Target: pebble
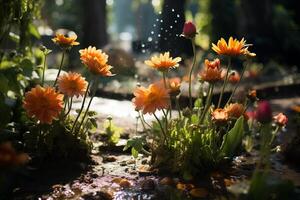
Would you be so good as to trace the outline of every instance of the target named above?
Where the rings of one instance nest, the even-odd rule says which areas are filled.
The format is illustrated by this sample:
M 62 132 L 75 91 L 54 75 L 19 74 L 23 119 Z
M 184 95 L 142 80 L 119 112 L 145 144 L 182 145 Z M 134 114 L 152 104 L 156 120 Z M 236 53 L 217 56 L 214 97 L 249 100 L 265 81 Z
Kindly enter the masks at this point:
M 130 188 L 131 187 L 131 183 L 126 179 L 122 179 L 119 184 L 122 188 Z
M 155 181 L 152 179 L 146 179 L 142 181 L 141 180 L 140 186 L 141 184 L 141 189 L 144 190 L 148 190 L 146 191 L 153 190 L 154 190 L 156 185 Z
M 164 177 L 164 178 L 160 180 L 160 184 L 163 185 L 167 185 L 171 186 L 175 184 L 173 183 L 175 183 L 173 179 L 169 177 Z
M 106 162 L 114 162 L 118 159 L 114 156 L 105 156 L 104 158 L 103 156 L 103 160 L 104 164 Z
M 190 192 L 189 192 L 192 197 L 200 198 L 204 198 L 207 197 L 208 193 L 208 191 L 204 188 L 194 188 L 193 190 L 192 188 Z

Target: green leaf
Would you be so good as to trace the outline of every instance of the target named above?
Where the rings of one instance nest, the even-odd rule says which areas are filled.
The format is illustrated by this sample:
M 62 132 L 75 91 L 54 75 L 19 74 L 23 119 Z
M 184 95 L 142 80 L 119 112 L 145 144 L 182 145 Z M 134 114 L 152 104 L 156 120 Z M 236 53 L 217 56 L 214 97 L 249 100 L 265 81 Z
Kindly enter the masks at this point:
M 132 156 L 135 158 L 139 157 L 138 156 L 138 154 L 139 152 L 134 148 L 132 148 L 131 151 Z
M 16 34 L 12 32 L 10 32 L 9 35 L 9 37 L 13 42 L 18 43 L 19 43 L 20 39 L 19 35 Z
M 0 73 L 0 92 L 3 92 L 1 93 L 6 94 L 9 88 L 9 84 L 8 86 L 9 81 L 4 75 Z
M 31 35 L 38 39 L 40 39 L 41 36 L 40 35 L 36 27 L 31 23 L 28 25 L 28 30 Z
M 202 107 L 202 103 L 203 105 L 202 100 L 203 99 L 199 98 L 195 100 L 197 101 L 194 102 L 194 107 L 198 107 L 198 108 Z
M 244 132 L 244 118 L 242 115 L 236 122 L 234 126 L 229 132 L 225 134 L 223 138 L 223 142 L 220 149 L 221 156 L 226 157 L 232 157 L 234 154 L 236 149 L 241 143 L 243 138 Z

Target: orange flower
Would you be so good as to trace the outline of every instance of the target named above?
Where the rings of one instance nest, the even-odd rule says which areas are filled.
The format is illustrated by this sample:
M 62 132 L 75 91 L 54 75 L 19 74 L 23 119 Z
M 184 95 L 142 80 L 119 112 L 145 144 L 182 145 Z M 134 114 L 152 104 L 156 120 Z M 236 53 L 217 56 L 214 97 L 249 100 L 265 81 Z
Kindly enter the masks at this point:
M 252 101 L 256 101 L 257 99 L 257 94 L 256 90 L 250 90 L 247 95 L 248 98 Z
M 241 78 L 240 79 L 240 74 L 236 71 L 232 71 L 229 76 L 228 79 L 229 82 L 233 84 L 238 83 L 239 82 Z
M 201 80 L 213 83 L 218 81 L 222 79 L 221 77 L 220 60 L 218 59 L 213 60 L 215 61 L 210 61 L 207 59 L 206 58 L 204 65 L 205 63 L 204 70 L 199 74 L 201 79 Z
M 77 35 L 75 34 L 69 37 L 67 37 L 62 34 L 57 33 L 55 38 L 52 39 L 52 41 L 58 45 L 63 48 L 66 48 L 74 46 L 79 45 L 79 42 L 76 41 L 77 37 Z
M 58 78 L 58 88 L 60 92 L 70 97 L 76 96 L 77 97 L 82 96 L 85 94 L 87 87 L 87 83 L 83 77 L 80 74 L 72 72 L 68 72 L 70 73 L 62 75 Z
M 181 60 L 181 58 L 179 57 L 174 58 L 170 57 L 170 53 L 168 52 L 163 53 L 165 54 L 161 54 L 158 56 L 154 56 L 150 59 L 152 60 L 147 60 L 146 59 L 145 64 L 156 69 L 160 71 L 165 71 L 171 68 L 174 68 L 179 66 L 179 64 L 178 64 Z
M 275 116 L 273 118 L 276 124 L 278 124 L 280 126 L 285 126 L 287 124 L 288 120 L 287 116 L 282 113 L 280 113 Z
M 135 96 L 132 101 L 135 106 L 137 110 L 142 110 L 143 114 L 150 113 L 155 113 L 156 110 L 166 109 L 169 108 L 170 104 L 170 97 L 168 91 L 160 81 L 159 83 L 151 84 L 148 88 L 140 87 L 136 88 L 134 92 L 134 96 Z
M 103 76 L 113 76 L 113 75 L 110 70 L 112 69 L 112 66 L 111 66 L 107 64 L 108 59 L 108 55 L 103 52 L 99 49 L 97 49 L 94 47 L 89 46 L 88 48 L 83 49 L 79 51 L 80 55 L 80 58 L 83 64 L 85 64 L 92 73 L 95 74 Z
M 227 122 L 229 117 L 227 112 L 223 109 L 221 108 L 217 108 L 219 109 L 216 109 L 211 113 L 212 119 L 216 124 L 221 125 Z
M 244 110 L 244 106 L 242 104 L 236 103 L 232 103 L 234 104 L 229 104 L 225 109 L 226 113 L 227 112 L 229 117 L 234 118 L 239 118 L 242 114 L 243 116 Z
M 169 94 L 172 96 L 176 96 L 180 93 L 180 89 L 181 83 L 180 78 L 173 78 L 168 80 L 169 84 Z
M 217 54 L 222 55 L 232 56 L 247 55 L 254 56 L 254 54 L 249 52 L 248 50 L 249 44 L 246 44 L 246 42 L 243 37 L 241 41 L 240 41 L 231 37 L 230 37 L 228 41 L 228 44 L 222 37 L 217 43 L 217 45 L 216 46 L 213 42 L 212 46 L 213 46 L 212 48 Z
M 0 144 L 0 166 L 11 165 L 20 165 L 24 164 L 30 160 L 30 157 L 25 153 L 17 153 L 13 146 L 12 146 L 11 142 L 5 142 Z
M 42 123 L 52 124 L 53 119 L 57 118 L 63 107 L 63 95 L 56 92 L 54 88 L 50 87 L 45 87 L 45 88 L 38 85 L 30 91 L 25 94 L 25 98 L 23 104 L 23 106 L 30 117 L 34 117 L 39 120 Z

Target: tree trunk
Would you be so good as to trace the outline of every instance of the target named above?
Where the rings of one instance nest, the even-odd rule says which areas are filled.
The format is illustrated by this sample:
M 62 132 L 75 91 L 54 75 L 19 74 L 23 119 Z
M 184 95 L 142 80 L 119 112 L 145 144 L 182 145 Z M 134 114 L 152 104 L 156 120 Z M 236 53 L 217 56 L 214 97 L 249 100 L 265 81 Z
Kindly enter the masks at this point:
M 107 44 L 108 40 L 107 32 L 106 27 L 106 1 L 104 0 L 82 0 L 83 12 L 83 18 L 84 16 L 83 25 L 83 37 L 82 44 L 85 48 L 86 47 L 90 45 L 100 48 Z

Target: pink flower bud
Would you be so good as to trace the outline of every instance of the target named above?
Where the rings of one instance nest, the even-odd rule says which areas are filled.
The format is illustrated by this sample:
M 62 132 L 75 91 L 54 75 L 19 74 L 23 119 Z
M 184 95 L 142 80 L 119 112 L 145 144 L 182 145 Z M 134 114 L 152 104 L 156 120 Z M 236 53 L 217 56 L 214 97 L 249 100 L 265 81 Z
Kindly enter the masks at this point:
M 185 22 L 183 29 L 183 33 L 181 34 L 185 37 L 190 39 L 195 37 L 196 33 L 197 35 L 196 26 L 192 23 L 194 22 L 189 21 L 187 22 Z
M 268 123 L 272 121 L 272 112 L 271 107 L 268 101 L 260 101 L 258 104 L 258 105 L 255 115 L 256 120 L 260 122 L 261 123 Z
M 276 124 L 278 124 L 280 126 L 285 126 L 287 124 L 288 120 L 287 116 L 282 113 L 280 113 L 275 116 L 273 118 Z

